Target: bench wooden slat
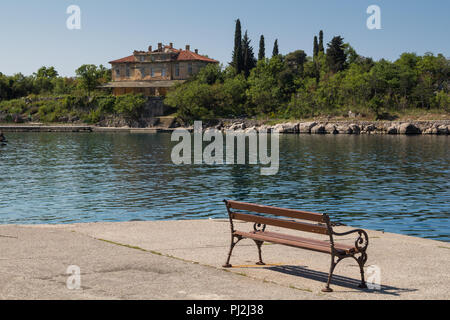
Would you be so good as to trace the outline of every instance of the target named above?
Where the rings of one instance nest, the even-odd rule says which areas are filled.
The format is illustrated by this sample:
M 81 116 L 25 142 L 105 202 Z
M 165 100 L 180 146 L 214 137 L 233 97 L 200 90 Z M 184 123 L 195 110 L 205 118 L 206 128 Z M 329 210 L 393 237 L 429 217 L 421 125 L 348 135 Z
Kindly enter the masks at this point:
M 330 246 L 330 242 L 328 241 L 318 240 L 316 239 L 306 238 L 290 235 L 272 232 L 264 231 L 266 232 L 256 232 L 256 234 L 263 234 L 270 237 L 274 238 L 278 238 L 287 240 L 303 242 L 319 245 L 323 245 Z M 335 248 L 342 251 L 349 252 L 356 252 L 357 250 L 353 245 L 349 245 L 340 243 L 335 243 Z
M 331 254 L 331 247 L 323 245 L 313 244 L 305 242 L 294 241 L 285 239 L 275 238 L 267 236 L 262 233 L 249 233 L 238 231 L 236 233 L 246 238 L 273 243 L 299 248 L 320 252 L 327 253 Z
M 322 226 L 311 224 L 294 221 L 288 221 L 280 219 L 276 219 L 258 216 L 249 214 L 245 214 L 237 213 L 233 212 L 231 215 L 233 219 L 249 222 L 259 223 L 261 224 L 268 225 L 290 229 L 308 232 L 321 234 L 328 235 L 328 230 L 326 226 Z
M 231 201 L 227 201 L 227 204 L 232 208 L 238 210 L 250 211 L 255 212 L 287 217 L 304 220 L 306 220 L 324 223 L 325 222 L 323 214 L 296 210 L 292 209 L 286 209 L 267 206 L 247 203 L 243 202 Z

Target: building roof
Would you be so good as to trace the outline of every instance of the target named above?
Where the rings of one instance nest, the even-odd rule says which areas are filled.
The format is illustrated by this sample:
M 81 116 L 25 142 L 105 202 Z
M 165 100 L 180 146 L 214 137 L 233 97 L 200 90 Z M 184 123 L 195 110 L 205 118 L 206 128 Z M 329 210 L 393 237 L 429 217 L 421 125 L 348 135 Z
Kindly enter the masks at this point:
M 101 86 L 103 88 L 169 88 L 179 83 L 183 83 L 185 81 L 181 80 L 163 80 L 159 81 L 119 81 L 111 82 Z
M 166 51 L 170 51 L 174 53 L 178 53 L 177 59 L 174 61 L 201 61 L 213 63 L 219 63 L 219 61 L 215 60 L 188 50 L 175 49 L 168 46 L 163 47 Z M 126 57 L 116 60 L 108 62 L 111 64 L 118 63 L 126 63 L 137 62 L 134 55 L 130 56 Z M 157 53 L 158 51 L 157 50 L 152 52 L 153 53 Z
M 135 62 L 135 60 L 134 55 L 132 55 L 130 56 L 116 60 L 108 62 L 111 64 L 114 63 L 120 63 L 131 62 Z
M 218 63 L 219 61 L 209 58 L 205 56 L 200 55 L 194 52 L 186 50 L 182 50 L 179 54 L 177 58 L 177 61 L 203 61 L 207 62 Z

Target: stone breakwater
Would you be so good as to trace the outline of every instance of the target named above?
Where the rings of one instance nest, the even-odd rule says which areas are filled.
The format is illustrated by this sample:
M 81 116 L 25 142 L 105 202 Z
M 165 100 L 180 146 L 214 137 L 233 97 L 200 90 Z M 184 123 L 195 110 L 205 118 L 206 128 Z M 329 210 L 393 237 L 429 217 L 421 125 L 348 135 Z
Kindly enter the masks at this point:
M 291 122 L 278 124 L 274 125 L 258 124 L 254 122 L 238 121 L 227 123 L 222 123 L 212 128 L 225 131 L 232 131 L 248 133 L 253 130 L 257 132 L 264 130 L 268 132 L 277 132 L 281 134 L 374 134 L 386 134 L 395 135 L 399 134 L 414 135 L 420 134 L 439 135 L 450 135 L 450 120 L 437 120 L 435 121 L 401 121 L 397 122 L 385 121 L 360 121 L 356 122 L 340 121 L 329 122 L 325 121 L 309 122 Z

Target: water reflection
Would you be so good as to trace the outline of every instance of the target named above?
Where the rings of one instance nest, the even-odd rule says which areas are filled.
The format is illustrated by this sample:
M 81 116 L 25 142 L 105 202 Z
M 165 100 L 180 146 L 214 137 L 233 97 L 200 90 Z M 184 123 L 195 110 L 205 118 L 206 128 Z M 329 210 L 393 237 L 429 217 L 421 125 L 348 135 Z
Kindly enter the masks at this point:
M 94 134 L 17 133 L 8 135 L 9 145 L 0 149 L 0 223 L 57 223 L 167 219 L 186 219 L 216 217 L 226 217 L 222 199 L 232 199 L 328 213 L 340 221 L 350 225 L 450 241 L 450 166 L 449 137 L 435 136 L 408 137 L 404 136 L 282 136 L 280 143 L 280 168 L 277 176 L 260 176 L 260 165 L 208 166 L 191 165 L 175 166 L 170 159 L 171 149 L 175 143 L 170 141 L 170 135 L 123 134 L 117 133 Z

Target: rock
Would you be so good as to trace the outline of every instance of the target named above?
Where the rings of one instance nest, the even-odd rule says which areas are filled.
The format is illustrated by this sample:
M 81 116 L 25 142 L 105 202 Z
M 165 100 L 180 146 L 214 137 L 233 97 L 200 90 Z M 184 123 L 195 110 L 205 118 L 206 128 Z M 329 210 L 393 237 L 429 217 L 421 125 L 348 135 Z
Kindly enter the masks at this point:
M 361 129 L 358 125 L 354 124 L 352 124 L 349 126 L 352 131 L 353 134 L 355 134 L 359 135 L 361 133 Z
M 363 126 L 361 132 L 364 133 L 371 133 L 377 130 L 376 126 L 374 124 L 370 124 L 366 126 Z
M 278 124 L 273 127 L 273 131 L 276 132 L 284 134 L 291 134 L 298 133 L 299 131 L 299 123 L 286 123 L 282 124 Z
M 325 126 L 320 124 L 319 124 L 315 126 L 311 129 L 311 134 L 324 134 L 326 133 Z
M 241 131 L 245 129 L 246 128 L 244 123 L 233 123 L 228 129 L 228 130 L 233 131 Z
M 393 135 L 398 134 L 398 130 L 396 126 L 392 126 L 387 129 L 387 134 L 389 134 Z
M 410 135 L 415 134 L 419 134 L 421 133 L 419 128 L 414 125 L 410 123 L 404 123 L 400 125 L 399 128 L 398 132 L 401 134 L 405 134 Z
M 353 131 L 349 125 L 339 125 L 337 128 L 338 132 L 341 134 L 353 134 Z
M 325 132 L 328 134 L 338 134 L 339 132 L 336 128 L 336 126 L 330 123 L 325 126 Z
M 449 133 L 448 127 L 444 125 L 441 125 L 437 127 L 437 134 L 442 135 L 448 135 Z
M 256 134 L 258 132 L 256 126 L 252 126 L 254 127 L 250 127 L 244 130 L 244 131 L 246 134 L 249 133 L 254 133 Z
M 299 132 L 302 134 L 310 134 L 313 127 L 317 125 L 317 123 L 315 122 L 309 122 L 305 123 L 300 123 L 299 126 Z
M 256 130 L 259 132 L 263 132 L 265 131 L 267 133 L 271 133 L 273 128 L 272 127 L 272 126 L 263 125 L 261 126 Z

